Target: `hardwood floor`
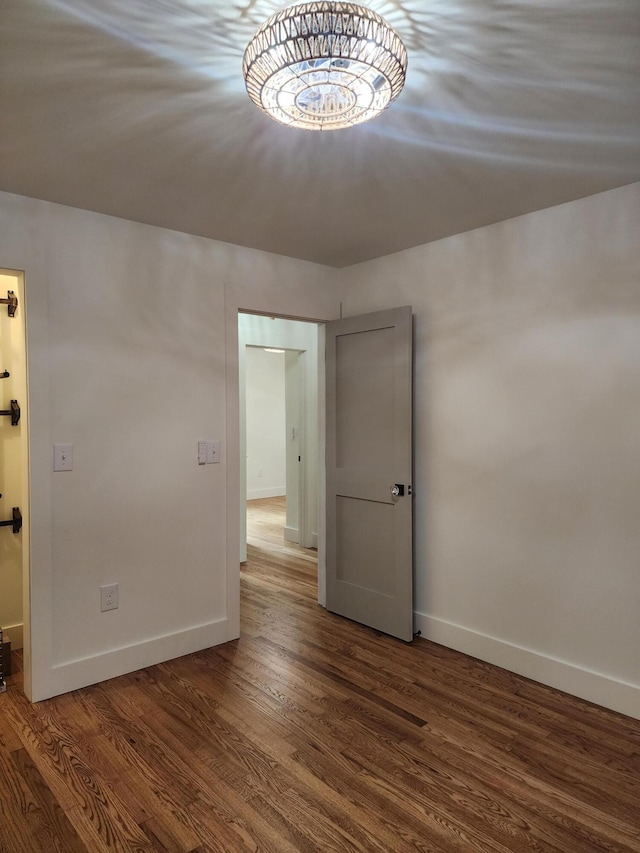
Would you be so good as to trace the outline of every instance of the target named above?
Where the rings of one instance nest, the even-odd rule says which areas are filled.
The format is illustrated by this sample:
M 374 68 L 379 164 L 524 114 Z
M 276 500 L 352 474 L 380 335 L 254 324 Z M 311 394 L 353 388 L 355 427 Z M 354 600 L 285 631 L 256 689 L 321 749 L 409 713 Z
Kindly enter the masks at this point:
M 557 851 L 575 853 L 598 851 L 640 851 L 640 723 L 423 640 L 407 645 L 327 613 L 316 604 L 316 555 L 283 541 L 277 500 L 254 502 L 248 562 L 242 571 L 242 639 L 31 706 L 19 691 L 20 671 L 10 677 L 8 693 L 0 696 L 0 850 L 4 853 L 131 851 L 161 851 L 165 853 L 337 851 L 400 853 L 407 851 Z

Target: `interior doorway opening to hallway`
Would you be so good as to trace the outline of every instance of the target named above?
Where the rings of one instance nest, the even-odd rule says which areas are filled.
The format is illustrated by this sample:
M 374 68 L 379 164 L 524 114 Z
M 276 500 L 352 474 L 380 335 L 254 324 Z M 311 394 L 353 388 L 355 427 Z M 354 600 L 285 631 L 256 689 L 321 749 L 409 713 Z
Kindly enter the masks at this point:
M 238 318 L 238 362 L 240 425 L 240 556 L 243 563 L 247 560 L 247 507 L 270 501 L 271 523 L 281 523 L 278 533 L 279 540 L 306 549 L 318 549 L 319 512 L 321 507 L 319 461 L 324 454 L 318 443 L 322 440 L 323 400 L 319 369 L 319 335 L 317 323 L 270 317 L 239 312 Z
M 308 422 L 317 424 L 317 440 L 306 447 L 316 449 L 317 511 L 308 513 L 318 530 L 318 602 L 331 611 L 408 642 L 413 639 L 413 557 L 412 354 L 412 311 L 410 305 L 337 320 L 301 322 L 303 327 L 316 324 L 319 346 L 310 350 L 318 358 L 313 374 L 317 381 L 318 417 Z M 266 313 L 254 314 L 240 308 L 230 296 L 227 305 L 228 355 L 228 449 L 230 465 L 227 487 L 232 509 L 228 514 L 228 577 L 227 596 L 229 639 L 235 639 L 240 633 L 240 564 L 246 561 L 246 419 L 245 358 L 247 345 L 296 350 L 297 344 L 282 344 L 268 339 L 252 340 L 242 324 L 288 322 Z
M 243 590 L 257 580 L 269 588 L 285 595 L 292 594 L 299 598 L 302 593 L 309 601 L 317 601 L 317 550 L 305 548 L 284 538 L 283 529 L 286 513 L 285 497 L 251 499 L 247 504 L 247 560 L 241 570 Z M 244 623 L 251 622 L 251 613 L 245 612 L 248 606 L 247 598 L 243 598 L 242 610 Z

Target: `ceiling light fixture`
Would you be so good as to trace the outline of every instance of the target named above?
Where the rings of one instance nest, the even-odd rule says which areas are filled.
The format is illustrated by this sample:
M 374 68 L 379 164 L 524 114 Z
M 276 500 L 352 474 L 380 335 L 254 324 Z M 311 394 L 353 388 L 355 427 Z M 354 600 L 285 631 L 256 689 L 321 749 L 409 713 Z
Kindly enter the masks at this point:
M 367 121 L 382 112 L 401 92 L 406 77 L 407 55 L 401 39 L 380 15 L 360 5 L 346 2 L 310 2 L 292 6 L 273 15 L 261 26 L 247 46 L 243 61 L 243 72 L 249 96 L 258 107 L 278 121 L 289 126 L 314 130 L 330 130 L 348 127 Z

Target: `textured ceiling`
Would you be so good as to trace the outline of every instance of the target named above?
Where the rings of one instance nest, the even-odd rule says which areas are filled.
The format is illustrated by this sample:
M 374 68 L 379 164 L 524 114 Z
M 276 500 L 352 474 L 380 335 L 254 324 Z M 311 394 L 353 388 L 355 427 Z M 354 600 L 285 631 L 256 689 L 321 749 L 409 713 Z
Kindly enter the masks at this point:
M 369 6 L 387 18 L 405 41 L 409 57 L 408 81 L 400 97 L 380 118 L 360 127 L 328 133 L 299 132 L 279 125 L 260 113 L 248 99 L 240 76 L 244 45 L 263 20 L 285 4 L 259 0 L 1 0 L 0 15 L 0 189 L 335 266 L 348 265 L 640 179 L 640 2 L 631 0 L 371 0 Z

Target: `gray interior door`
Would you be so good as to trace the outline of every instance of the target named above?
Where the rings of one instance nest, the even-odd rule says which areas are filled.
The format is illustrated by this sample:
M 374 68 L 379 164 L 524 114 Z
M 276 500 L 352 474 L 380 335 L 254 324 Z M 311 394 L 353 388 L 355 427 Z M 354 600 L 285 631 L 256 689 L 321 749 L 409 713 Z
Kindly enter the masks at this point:
M 409 642 L 413 636 L 412 488 L 412 307 L 401 308 L 329 322 L 326 327 L 326 407 L 327 429 L 326 456 L 327 484 L 327 609 Z

